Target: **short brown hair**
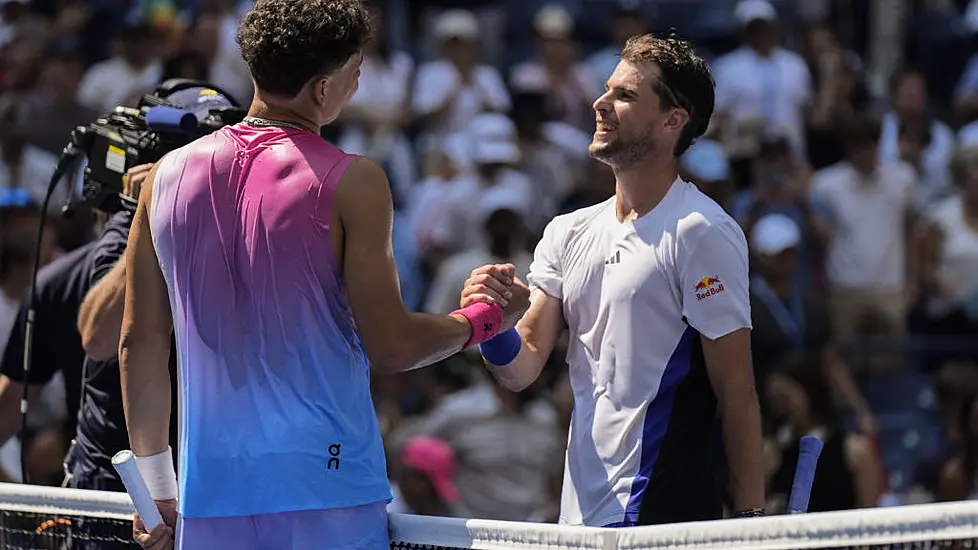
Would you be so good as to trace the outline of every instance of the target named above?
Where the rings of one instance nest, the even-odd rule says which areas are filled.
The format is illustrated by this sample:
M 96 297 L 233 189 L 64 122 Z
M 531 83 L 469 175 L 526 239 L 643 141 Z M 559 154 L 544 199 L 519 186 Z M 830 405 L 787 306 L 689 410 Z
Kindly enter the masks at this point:
M 621 59 L 633 63 L 654 63 L 659 69 L 661 77 L 653 83 L 653 88 L 666 108 L 683 108 L 691 118 L 682 131 L 675 147 L 674 155 L 678 157 L 688 149 L 695 139 L 703 135 L 707 129 L 714 110 L 715 92 L 715 83 L 707 63 L 697 55 L 691 43 L 674 36 L 659 38 L 651 34 L 636 35 L 628 40 L 620 55 Z
M 237 40 L 244 58 L 259 89 L 279 96 L 293 99 L 310 80 L 319 75 L 329 75 L 341 67 L 355 54 L 361 51 L 370 35 L 369 17 L 360 0 L 258 0 L 242 21 L 238 29 Z

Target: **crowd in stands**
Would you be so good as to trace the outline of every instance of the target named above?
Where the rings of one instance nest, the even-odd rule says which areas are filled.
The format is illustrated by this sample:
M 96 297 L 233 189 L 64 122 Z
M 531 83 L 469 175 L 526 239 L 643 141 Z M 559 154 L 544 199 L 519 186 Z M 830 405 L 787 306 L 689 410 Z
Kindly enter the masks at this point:
M 740 221 L 752 250 L 752 341 L 756 381 L 765 424 L 769 513 L 783 511 L 802 434 L 816 434 L 826 441 L 809 510 L 836 510 L 911 502 L 958 500 L 978 495 L 978 94 L 978 54 L 967 62 L 978 21 L 978 2 L 948 2 L 944 12 L 913 12 L 907 28 L 920 21 L 944 22 L 944 32 L 909 33 L 915 46 L 879 92 L 869 83 L 868 2 L 725 0 L 619 2 L 578 0 L 543 2 L 434 2 L 370 1 L 376 32 L 365 51 L 358 92 L 335 124 L 323 129 L 324 140 L 380 162 L 390 178 L 395 204 L 394 246 L 405 304 L 413 310 L 444 314 L 458 308 L 459 292 L 471 270 L 486 263 L 513 263 L 524 280 L 537 238 L 552 217 L 601 201 L 614 194 L 614 173 L 586 154 L 595 122 L 591 103 L 601 94 L 625 38 L 654 29 L 692 38 L 710 63 L 716 80 L 716 113 L 709 132 L 680 158 L 680 172 Z M 228 0 L 0 0 L 0 335 L 9 331 L 30 283 L 41 203 L 54 165 L 72 130 L 119 105 L 131 105 L 165 79 L 178 77 L 210 80 L 247 105 L 252 95 L 251 79 L 235 43 L 236 25 L 251 3 Z M 540 381 L 517 394 L 493 384 L 476 356 L 458 355 L 428 368 L 395 376 L 374 375 L 372 383 L 395 495 L 391 511 L 523 521 L 556 521 L 572 395 L 562 351 L 557 349 Z M 32 409 L 29 465 L 32 479 L 58 485 L 69 432 L 64 383 L 55 376 Z M 83 209 L 67 220 L 59 212 L 71 192 L 65 185 L 53 199 L 42 264 L 97 237 L 98 227 Z M 17 440 L 0 448 L 0 471 L 15 481 L 19 475 Z M 954 54 L 935 67 L 952 42 Z

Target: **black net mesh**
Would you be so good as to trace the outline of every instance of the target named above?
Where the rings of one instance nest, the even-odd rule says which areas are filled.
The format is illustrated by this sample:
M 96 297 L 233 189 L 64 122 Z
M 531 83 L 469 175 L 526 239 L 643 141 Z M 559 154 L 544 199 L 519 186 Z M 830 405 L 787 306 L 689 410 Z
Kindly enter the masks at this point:
M 0 550 L 117 550 L 140 548 L 132 539 L 132 525 L 130 521 L 115 519 L 16 511 L 0 511 Z

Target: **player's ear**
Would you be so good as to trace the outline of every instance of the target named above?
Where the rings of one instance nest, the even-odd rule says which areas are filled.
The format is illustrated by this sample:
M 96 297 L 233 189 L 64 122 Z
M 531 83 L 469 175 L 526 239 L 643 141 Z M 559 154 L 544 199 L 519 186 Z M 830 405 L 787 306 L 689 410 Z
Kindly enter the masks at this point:
M 331 80 L 328 76 L 319 76 L 313 82 L 313 101 L 318 106 L 323 106 L 327 103 L 327 99 L 330 95 L 329 92 Z
M 679 108 L 675 108 L 670 111 L 664 125 L 665 129 L 671 130 L 679 133 L 690 121 L 690 115 L 685 109 Z

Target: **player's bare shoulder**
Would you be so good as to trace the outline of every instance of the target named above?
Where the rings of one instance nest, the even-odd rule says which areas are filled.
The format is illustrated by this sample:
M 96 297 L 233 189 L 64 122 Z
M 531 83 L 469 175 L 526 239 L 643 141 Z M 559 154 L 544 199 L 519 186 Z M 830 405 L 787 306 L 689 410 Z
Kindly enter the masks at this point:
M 392 197 L 389 182 L 383 169 L 375 162 L 367 157 L 356 156 L 346 169 L 336 188 L 335 201 L 337 209 L 343 217 L 363 214 L 375 208 L 378 214 L 382 214 L 392 208 Z

